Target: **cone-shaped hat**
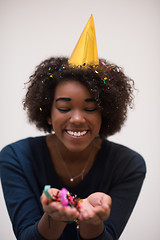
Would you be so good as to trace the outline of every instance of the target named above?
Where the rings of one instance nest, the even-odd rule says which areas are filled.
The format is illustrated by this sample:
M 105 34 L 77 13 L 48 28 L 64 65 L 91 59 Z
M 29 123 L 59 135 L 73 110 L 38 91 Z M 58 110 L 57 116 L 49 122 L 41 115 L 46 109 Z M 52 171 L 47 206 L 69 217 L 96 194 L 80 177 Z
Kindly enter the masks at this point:
M 85 64 L 91 65 L 95 65 L 99 64 L 98 54 L 97 49 L 96 38 L 94 21 L 93 16 L 92 14 L 86 25 L 81 35 L 73 52 L 69 60 L 69 64 L 72 65 L 77 66 Z

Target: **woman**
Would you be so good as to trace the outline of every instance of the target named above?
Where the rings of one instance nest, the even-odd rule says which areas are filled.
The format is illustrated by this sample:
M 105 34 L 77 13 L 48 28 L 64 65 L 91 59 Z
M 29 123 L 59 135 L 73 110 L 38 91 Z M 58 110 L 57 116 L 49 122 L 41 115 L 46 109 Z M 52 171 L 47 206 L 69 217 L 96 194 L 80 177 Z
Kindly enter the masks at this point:
M 139 194 L 146 172 L 144 160 L 139 154 L 124 146 L 106 140 L 106 138 L 120 130 L 127 116 L 128 106 L 132 107 L 133 93 L 133 81 L 125 76 L 120 68 L 101 59 L 98 64 L 76 67 L 71 65 L 67 58 L 50 58 L 41 63 L 30 78 L 29 87 L 24 102 L 24 107 L 27 111 L 29 118 L 38 128 L 50 134 L 44 136 L 24 139 L 9 145 L 2 150 L 0 156 L 0 169 L 2 185 L 8 210 L 16 237 L 21 240 L 46 239 L 58 239 L 71 240 L 81 239 L 114 240 L 118 239 L 124 228 L 131 214 Z M 75 194 L 82 199 L 76 207 L 64 206 L 58 199 L 63 187 L 67 188 L 69 192 Z M 48 198 L 43 191 L 44 186 L 49 184 L 53 187 L 47 191 L 54 201 Z

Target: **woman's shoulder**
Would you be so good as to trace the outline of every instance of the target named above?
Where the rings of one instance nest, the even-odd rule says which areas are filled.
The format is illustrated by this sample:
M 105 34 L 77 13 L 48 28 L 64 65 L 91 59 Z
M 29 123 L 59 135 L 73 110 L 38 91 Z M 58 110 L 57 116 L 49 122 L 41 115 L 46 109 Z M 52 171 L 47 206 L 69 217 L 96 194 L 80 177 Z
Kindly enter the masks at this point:
M 133 156 L 137 156 L 141 158 L 144 158 L 141 155 L 141 154 L 127 146 L 123 145 L 119 143 L 114 142 L 107 139 L 105 139 L 104 141 L 103 139 L 102 146 L 102 150 L 116 155 L 128 155 L 132 157 Z
M 10 148 L 15 148 L 13 149 L 20 148 L 24 148 L 29 147 L 33 145 L 36 145 L 42 142 L 45 137 L 46 136 L 39 136 L 35 137 L 29 137 L 22 139 L 16 141 L 6 145 L 6 146 L 3 147 L 1 151 L 4 151 Z
M 104 140 L 102 143 L 102 151 L 104 155 L 106 155 L 110 162 L 115 166 L 123 167 L 125 168 L 129 166 L 133 167 L 133 166 L 143 172 L 146 172 L 146 166 L 145 161 L 142 155 L 135 150 L 134 150 L 127 146 L 108 140 Z
M 12 158 L 13 160 L 13 156 L 14 157 L 18 158 L 17 157 L 21 158 L 22 155 L 23 157 L 23 158 L 28 156 L 32 154 L 31 153 L 37 149 L 39 149 L 40 152 L 42 148 L 42 144 L 44 144 L 45 138 L 45 136 L 39 136 L 37 137 L 30 137 L 19 140 L 9 144 L 7 146 L 3 147 L 1 151 L 0 152 L 0 161 L 3 161 L 4 157 Z

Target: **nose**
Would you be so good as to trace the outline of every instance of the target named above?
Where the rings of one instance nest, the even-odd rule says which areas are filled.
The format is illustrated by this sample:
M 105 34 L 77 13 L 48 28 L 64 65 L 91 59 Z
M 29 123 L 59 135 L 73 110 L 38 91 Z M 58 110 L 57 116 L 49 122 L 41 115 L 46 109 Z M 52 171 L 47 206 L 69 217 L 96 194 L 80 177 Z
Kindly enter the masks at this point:
M 85 119 L 84 115 L 81 111 L 77 110 L 73 111 L 70 119 L 70 123 L 73 123 L 78 125 L 84 123 L 85 123 Z

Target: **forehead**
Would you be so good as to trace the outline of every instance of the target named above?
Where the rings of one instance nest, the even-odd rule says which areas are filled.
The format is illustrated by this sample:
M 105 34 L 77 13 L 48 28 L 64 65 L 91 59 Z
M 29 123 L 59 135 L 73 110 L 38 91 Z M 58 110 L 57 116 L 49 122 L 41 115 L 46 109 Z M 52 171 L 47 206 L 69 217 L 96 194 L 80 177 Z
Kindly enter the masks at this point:
M 69 97 L 69 96 L 73 97 L 72 96 L 76 97 L 76 96 L 78 97 L 91 98 L 91 94 L 87 87 L 83 84 L 78 81 L 74 80 L 66 80 L 62 82 L 58 84 L 58 85 L 55 90 L 55 98 L 62 96 L 65 97 L 63 96 Z

